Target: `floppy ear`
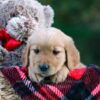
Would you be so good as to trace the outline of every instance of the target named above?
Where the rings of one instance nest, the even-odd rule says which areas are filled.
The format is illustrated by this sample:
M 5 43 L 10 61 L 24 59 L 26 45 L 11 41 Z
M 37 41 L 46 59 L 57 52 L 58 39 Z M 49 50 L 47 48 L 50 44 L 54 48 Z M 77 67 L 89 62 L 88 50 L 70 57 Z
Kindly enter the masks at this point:
M 23 51 L 22 56 L 22 61 L 24 66 L 27 67 L 29 66 L 29 60 L 30 50 L 30 46 L 31 45 L 27 44 Z
M 74 44 L 73 40 L 69 37 L 66 36 L 65 39 L 64 44 L 65 42 L 65 46 L 66 58 L 67 59 L 66 64 L 69 69 L 72 70 L 79 65 L 80 61 L 80 56 L 78 51 Z

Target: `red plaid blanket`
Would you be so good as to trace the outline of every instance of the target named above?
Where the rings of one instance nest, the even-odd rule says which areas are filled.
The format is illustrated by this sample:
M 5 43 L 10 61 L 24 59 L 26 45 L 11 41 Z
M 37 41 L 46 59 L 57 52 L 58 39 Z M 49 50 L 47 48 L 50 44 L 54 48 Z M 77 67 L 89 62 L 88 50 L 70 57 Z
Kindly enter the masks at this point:
M 24 67 L 20 68 L 19 67 L 7 68 L 2 68 L 1 70 L 2 72 L 5 76 L 10 82 L 12 86 L 16 92 L 22 99 L 23 100 L 100 100 L 100 68 L 94 65 L 91 65 L 86 68 L 76 69 L 70 72 L 65 82 L 59 83 L 55 84 L 57 83 L 34 83 L 29 79 L 27 75 L 27 71 Z

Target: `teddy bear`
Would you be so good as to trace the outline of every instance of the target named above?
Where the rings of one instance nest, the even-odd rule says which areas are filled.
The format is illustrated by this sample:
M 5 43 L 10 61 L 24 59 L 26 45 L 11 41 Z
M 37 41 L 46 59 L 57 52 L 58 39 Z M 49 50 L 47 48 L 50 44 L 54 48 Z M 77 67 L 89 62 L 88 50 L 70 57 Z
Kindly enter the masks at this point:
M 0 67 L 7 66 L 13 66 L 18 65 L 18 66 L 22 65 L 21 55 L 24 47 L 25 47 L 28 37 L 32 35 L 30 34 L 34 34 L 34 33 L 38 28 L 45 27 L 49 27 L 53 24 L 54 12 L 52 8 L 48 5 L 43 5 L 39 2 L 36 0 L 2 0 L 4 1 L 0 1 L 0 45 Z

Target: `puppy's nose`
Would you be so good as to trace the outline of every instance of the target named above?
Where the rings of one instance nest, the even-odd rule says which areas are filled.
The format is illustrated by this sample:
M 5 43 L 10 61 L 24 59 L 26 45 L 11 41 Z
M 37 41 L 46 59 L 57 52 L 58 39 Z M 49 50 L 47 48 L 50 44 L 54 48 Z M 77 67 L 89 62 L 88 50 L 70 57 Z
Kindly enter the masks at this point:
M 47 64 L 43 64 L 39 65 L 39 67 L 40 71 L 45 72 L 49 69 L 49 65 Z

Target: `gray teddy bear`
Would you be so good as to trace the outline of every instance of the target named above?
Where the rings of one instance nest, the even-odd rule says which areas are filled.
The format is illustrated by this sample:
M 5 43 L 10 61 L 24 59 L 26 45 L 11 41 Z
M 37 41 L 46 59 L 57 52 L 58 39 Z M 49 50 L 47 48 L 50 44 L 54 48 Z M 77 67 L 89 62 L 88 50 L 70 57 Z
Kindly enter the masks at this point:
M 47 27 L 45 28 L 51 27 L 51 26 L 53 22 L 54 13 L 52 8 L 49 5 L 47 6 L 41 4 L 36 0 L 4 0 L 0 1 L 0 25 L 5 28 L 10 36 L 15 39 L 19 41 L 21 41 L 22 44 L 14 49 L 15 50 L 9 51 L 7 50 L 3 47 L 2 42 L 1 40 L 0 43 L 0 67 L 9 66 L 22 66 L 22 61 L 21 57 L 24 46 L 25 47 L 28 37 L 32 35 L 30 34 L 34 34 L 34 33 L 37 29 L 43 27 Z

